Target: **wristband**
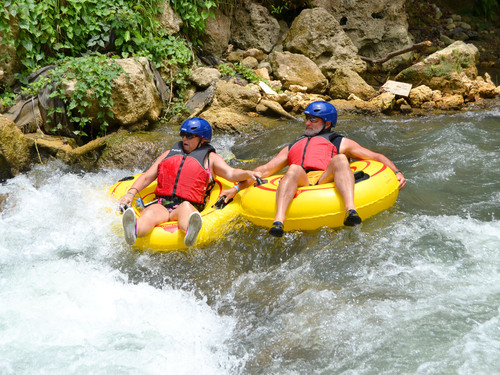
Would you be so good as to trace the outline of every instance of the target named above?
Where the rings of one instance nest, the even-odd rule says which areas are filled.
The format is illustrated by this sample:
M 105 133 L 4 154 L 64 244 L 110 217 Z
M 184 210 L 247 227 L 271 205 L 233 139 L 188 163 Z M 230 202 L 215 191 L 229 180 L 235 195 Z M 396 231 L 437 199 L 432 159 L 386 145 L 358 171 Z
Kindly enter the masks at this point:
M 132 188 L 129 188 L 129 190 L 134 189 L 138 192 L 140 191 L 136 188 L 134 187 L 130 187 Z
M 134 196 L 135 197 L 136 197 L 135 194 L 134 194 L 129 191 L 128 190 L 127 194 L 130 194 Z
M 240 190 L 238 184 L 237 184 L 232 187 L 236 188 L 237 192 L 241 191 Z
M 398 171 L 394 172 L 395 174 L 402 173 L 400 170 L 396 170 Z

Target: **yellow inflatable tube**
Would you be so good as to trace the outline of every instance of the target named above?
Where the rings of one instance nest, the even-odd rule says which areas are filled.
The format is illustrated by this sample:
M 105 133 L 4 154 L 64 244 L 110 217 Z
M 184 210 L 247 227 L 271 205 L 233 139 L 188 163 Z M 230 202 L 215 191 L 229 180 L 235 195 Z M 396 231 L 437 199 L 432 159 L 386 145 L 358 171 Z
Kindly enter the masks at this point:
M 227 228 L 227 222 L 240 213 L 240 195 L 235 196 L 232 202 L 221 209 L 217 209 L 213 206 L 217 201 L 220 195 L 220 191 L 234 186 L 234 184 L 222 178 L 218 177 L 211 192 L 210 197 L 201 214 L 203 222 L 202 228 L 197 238 L 196 245 L 203 245 L 223 236 Z M 187 248 L 184 242 L 184 232 L 179 229 L 177 221 L 159 223 L 148 236 L 138 238 L 134 246 L 143 249 L 150 249 L 160 251 L 181 250 Z M 109 193 L 118 199 L 127 192 L 132 184 L 141 175 L 139 174 L 124 179 L 118 182 L 110 188 Z M 143 200 L 146 205 L 155 199 L 154 191 L 156 187 L 157 182 L 155 181 L 141 191 L 139 195 Z M 138 218 L 141 214 L 141 211 L 137 209 L 135 200 L 133 206 Z
M 195 245 L 204 245 L 224 236 L 228 228 L 227 223 L 239 214 L 258 226 L 271 227 L 276 213 L 276 191 L 282 175 L 267 177 L 267 182 L 259 186 L 252 186 L 237 194 L 232 201 L 222 209 L 216 209 L 214 205 L 220 197 L 220 192 L 233 186 L 233 183 L 219 177 L 216 180 L 205 208 L 201 213 L 203 224 Z M 333 227 L 343 226 L 345 211 L 344 203 L 338 191 L 333 183 L 299 188 L 286 213 L 285 230 L 314 230 L 324 226 Z M 355 187 L 355 202 L 358 213 L 364 220 L 392 206 L 398 197 L 398 181 L 392 170 L 381 163 L 369 160 L 351 162 L 351 168 L 357 177 Z M 184 232 L 179 229 L 177 221 L 158 224 L 148 236 L 138 238 L 135 247 L 160 251 L 166 251 L 187 249 L 184 243 Z M 111 187 L 109 191 L 117 199 L 126 194 L 132 184 L 141 175 L 139 174 L 121 180 Z M 156 187 L 156 180 L 138 194 L 146 205 L 155 199 L 154 191 Z M 317 180 L 322 172 L 310 172 L 311 180 Z M 138 216 L 142 215 L 134 200 L 133 206 Z
M 345 211 L 343 199 L 333 183 L 299 188 L 287 211 L 284 226 L 284 230 L 314 230 L 324 226 L 333 227 L 343 226 Z M 360 217 L 364 220 L 392 206 L 398 197 L 398 189 L 399 183 L 393 171 L 382 163 L 371 160 L 354 161 L 350 165 L 357 178 L 354 195 L 356 208 Z M 268 182 L 259 186 L 253 186 L 244 190 L 241 199 L 241 214 L 247 219 L 257 225 L 271 228 L 276 212 L 276 191 L 283 174 L 267 177 Z M 321 171 L 309 172 L 310 177 L 317 180 L 322 173 Z

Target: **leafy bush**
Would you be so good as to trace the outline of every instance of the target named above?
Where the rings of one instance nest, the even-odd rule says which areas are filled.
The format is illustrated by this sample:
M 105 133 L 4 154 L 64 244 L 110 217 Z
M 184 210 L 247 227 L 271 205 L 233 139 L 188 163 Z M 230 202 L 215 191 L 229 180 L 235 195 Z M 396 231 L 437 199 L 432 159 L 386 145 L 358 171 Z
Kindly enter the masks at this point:
M 222 64 L 217 67 L 222 76 L 228 76 L 232 77 L 239 74 L 248 81 L 252 83 L 257 83 L 260 81 L 266 81 L 258 76 L 253 70 L 249 68 L 246 65 L 239 63 L 232 64 L 228 63 L 226 64 Z
M 99 68 L 104 66 L 103 55 L 116 55 L 120 57 L 141 56 L 148 57 L 157 67 L 168 66 L 174 72 L 167 81 L 176 97 L 181 98 L 184 89 L 187 85 L 187 76 L 194 59 L 189 40 L 167 34 L 158 20 L 163 0 L 0 0 L 0 39 L 2 43 L 14 43 L 22 65 L 22 70 L 16 77 L 22 84 L 27 84 L 27 76 L 41 67 L 53 64 L 59 65 L 52 77 L 56 85 L 60 78 L 80 72 L 79 79 L 88 84 L 92 82 L 108 82 L 108 71 Z M 184 20 L 184 33 L 196 40 L 204 31 L 206 19 L 214 14 L 211 10 L 217 3 L 212 0 L 169 0 L 173 8 Z M 108 87 L 100 93 L 100 103 L 103 109 L 102 117 L 104 120 L 110 101 L 104 98 L 111 92 Z M 19 28 L 19 35 L 14 39 L 12 35 L 11 20 L 16 18 Z M 9 88 L 3 88 L 3 95 L 7 101 L 7 94 L 11 95 Z M 81 125 L 87 121 L 80 117 L 77 122 Z M 26 89 L 37 91 L 36 87 Z M 177 108 L 179 103 L 174 103 L 173 107 Z M 104 128 L 108 124 L 103 120 Z
M 66 102 L 66 109 L 72 123 L 76 124 L 78 129 L 73 131 L 76 136 L 88 136 L 87 131 L 88 125 L 92 125 L 93 119 L 86 116 L 86 111 L 93 102 L 97 102 L 100 109 L 97 115 L 97 121 L 99 128 L 96 135 L 101 136 L 105 135 L 108 125 L 108 119 L 112 119 L 115 115 L 108 109 L 114 106 L 111 96 L 113 85 L 112 81 L 125 72 L 121 66 L 116 61 L 110 60 L 101 55 L 78 58 L 68 58 L 51 71 L 47 83 L 52 85 L 55 89 L 50 95 L 51 98 L 57 98 Z M 63 87 L 63 81 L 75 81 L 75 87 L 70 99 L 66 97 Z M 60 124 L 54 124 L 53 132 L 59 130 Z M 49 116 L 60 108 L 50 109 Z M 95 134 L 90 134 L 93 139 Z M 93 131 L 92 126 L 89 131 Z

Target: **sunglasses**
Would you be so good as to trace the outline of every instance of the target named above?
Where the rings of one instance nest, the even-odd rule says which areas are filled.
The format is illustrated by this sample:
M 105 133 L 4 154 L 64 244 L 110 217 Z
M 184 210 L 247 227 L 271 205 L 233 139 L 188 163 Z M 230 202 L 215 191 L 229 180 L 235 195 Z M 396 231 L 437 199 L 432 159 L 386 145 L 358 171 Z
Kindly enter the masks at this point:
M 306 117 L 306 121 L 309 121 L 313 123 L 317 122 L 322 119 L 319 119 L 321 118 L 316 117 Z
M 191 139 L 195 137 L 196 135 L 194 134 L 182 131 L 180 132 L 180 136 L 181 138 L 185 137 L 190 140 Z

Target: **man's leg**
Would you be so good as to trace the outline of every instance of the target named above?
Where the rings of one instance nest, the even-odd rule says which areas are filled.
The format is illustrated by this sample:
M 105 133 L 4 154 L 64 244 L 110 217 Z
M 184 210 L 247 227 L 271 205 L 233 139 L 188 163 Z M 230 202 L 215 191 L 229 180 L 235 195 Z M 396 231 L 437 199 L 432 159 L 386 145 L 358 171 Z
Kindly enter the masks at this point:
M 273 235 L 280 237 L 283 235 L 283 225 L 287 209 L 295 195 L 298 187 L 301 186 L 309 186 L 309 181 L 307 175 L 302 167 L 298 165 L 291 165 L 286 173 L 281 180 L 278 187 L 276 197 L 277 210 L 273 225 L 273 227 L 270 232 Z
M 361 219 L 357 213 L 354 202 L 354 175 L 350 167 L 348 158 L 343 154 L 338 154 L 332 158 L 326 170 L 320 178 L 318 184 L 334 181 L 336 187 L 343 198 L 346 210 L 346 217 L 343 225 L 352 226 L 361 223 Z

